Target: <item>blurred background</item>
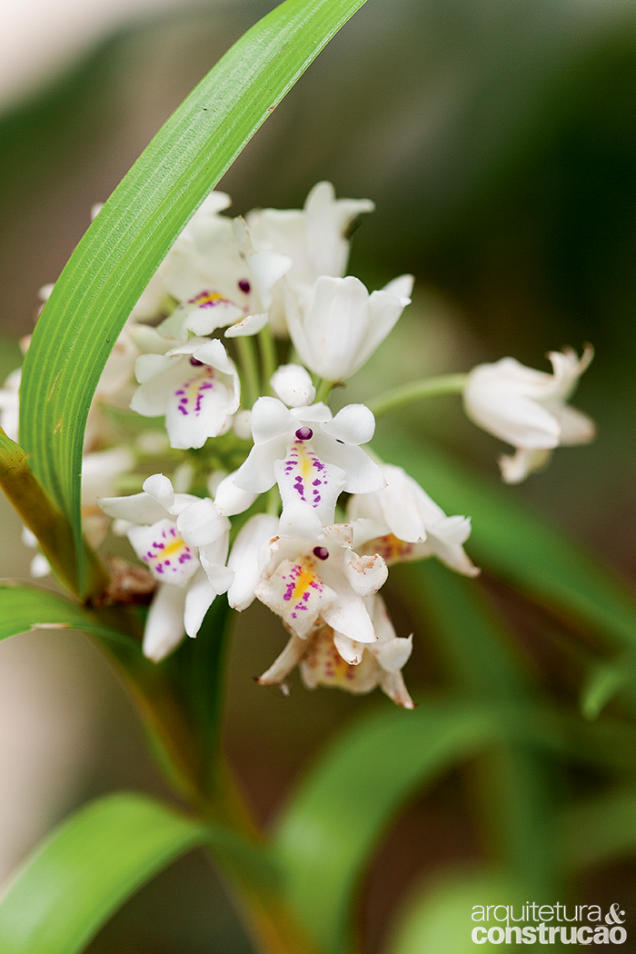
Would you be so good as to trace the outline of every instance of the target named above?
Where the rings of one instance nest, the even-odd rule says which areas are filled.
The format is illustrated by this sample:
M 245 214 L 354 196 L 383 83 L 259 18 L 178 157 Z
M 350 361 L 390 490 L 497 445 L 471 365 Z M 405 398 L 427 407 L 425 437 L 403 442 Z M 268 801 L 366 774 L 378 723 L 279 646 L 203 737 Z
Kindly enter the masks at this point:
M 597 356 L 574 401 L 599 424 L 599 438 L 591 447 L 559 450 L 546 474 L 534 475 L 516 492 L 547 518 L 570 531 L 627 579 L 636 579 L 634 376 L 636 332 L 636 7 L 624 0 L 368 0 L 273 114 L 219 185 L 232 196 L 235 215 L 256 206 L 299 207 L 317 180 L 333 180 L 339 196 L 372 198 L 378 207 L 355 234 L 349 270 L 375 288 L 404 271 L 416 274 L 416 297 L 391 338 L 350 384 L 342 400 L 363 400 L 386 386 L 431 373 L 467 370 L 477 362 L 509 355 L 546 371 L 545 351 L 593 342 Z M 88 224 L 91 204 L 105 200 L 162 123 L 233 41 L 276 4 L 262 0 L 95 0 L 89 5 L 69 0 L 52 5 L 4 0 L 6 22 L 0 37 L 0 375 L 20 365 L 17 340 L 32 329 L 40 286 L 55 279 Z M 132 709 L 104 661 L 82 636 L 50 629 L 0 645 L 0 879 L 55 820 L 88 797 L 122 786 L 163 792 Z M 254 607 L 238 621 L 229 682 L 228 750 L 261 818 L 272 818 L 296 774 L 335 727 L 363 709 L 390 705 L 384 698 L 353 699 L 330 689 L 309 693 L 294 683 L 290 699 L 252 684 L 283 645 L 284 633 L 266 610 Z M 127 905 L 92 943 L 91 954 L 243 954 L 251 949 L 205 859 L 192 855 L 172 867 Z M 360 908 L 365 952 L 381 951 L 396 900 L 416 880 L 480 858 L 481 848 L 459 770 L 411 806 L 384 841 L 362 892 Z M 440 398 L 415 407 L 400 423 L 432 438 L 495 481 L 500 444 L 465 421 L 456 398 Z M 1 575 L 27 577 L 31 554 L 17 545 L 19 522 L 2 501 Z M 439 676 L 434 650 L 421 638 L 405 675 L 416 700 L 435 688 Z M 626 863 L 584 889 L 598 896 L 620 882 L 633 899 L 636 869 Z M 517 604 L 507 610 L 532 632 L 529 608 Z M 414 627 L 395 595 L 399 635 Z M 544 645 L 546 669 L 559 667 Z

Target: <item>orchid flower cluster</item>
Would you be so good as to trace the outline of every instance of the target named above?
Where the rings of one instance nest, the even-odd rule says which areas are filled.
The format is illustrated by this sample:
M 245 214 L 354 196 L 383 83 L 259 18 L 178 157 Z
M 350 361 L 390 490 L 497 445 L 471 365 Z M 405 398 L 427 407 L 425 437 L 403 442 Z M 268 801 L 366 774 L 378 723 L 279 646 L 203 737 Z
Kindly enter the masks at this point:
M 172 652 L 186 635 L 195 638 L 214 599 L 223 597 L 239 612 L 257 599 L 279 616 L 290 637 L 286 647 L 258 682 L 283 684 L 296 665 L 306 686 L 337 686 L 362 694 L 379 685 L 399 706 L 414 707 L 401 673 L 412 649 L 412 637 L 397 636 L 379 592 L 393 563 L 435 556 L 456 572 L 473 577 L 479 572 L 463 548 L 471 529 L 466 516 L 448 516 L 402 468 L 378 460 L 368 448 L 376 427 L 373 412 L 360 403 L 345 406 L 334 415 L 327 403 L 332 387 L 354 375 L 387 336 L 409 303 L 414 278 L 404 274 L 371 294 L 359 279 L 346 275 L 350 232 L 358 217 L 374 208 L 369 200 L 336 199 L 332 185 L 323 181 L 312 189 L 302 210 L 256 210 L 234 220 L 223 214 L 231 202 L 225 194 L 213 191 L 183 231 L 129 317 L 106 365 L 89 414 L 83 470 L 82 503 L 85 532 L 93 546 L 102 543 L 111 517 L 113 534 L 126 536 L 146 571 L 140 588 L 152 594 L 143 643 L 144 654 L 157 662 Z M 591 420 L 565 403 L 593 354 L 588 347 L 580 360 L 572 350 L 550 354 L 554 374 L 527 369 L 512 358 L 478 366 L 466 376 L 463 391 L 466 413 L 474 422 L 512 445 L 516 453 L 500 460 L 504 480 L 515 483 L 545 464 L 554 446 L 589 441 L 595 432 Z M 0 389 L 1 424 L 10 437 L 17 437 L 19 370 Z M 31 569 L 39 576 L 47 571 L 44 558 L 38 554 Z M 124 428 L 137 432 L 134 440 L 120 440 Z M 171 473 L 148 472 L 150 462 Z M 134 425 L 141 417 L 157 425 Z M 140 492 L 117 495 L 125 487 Z

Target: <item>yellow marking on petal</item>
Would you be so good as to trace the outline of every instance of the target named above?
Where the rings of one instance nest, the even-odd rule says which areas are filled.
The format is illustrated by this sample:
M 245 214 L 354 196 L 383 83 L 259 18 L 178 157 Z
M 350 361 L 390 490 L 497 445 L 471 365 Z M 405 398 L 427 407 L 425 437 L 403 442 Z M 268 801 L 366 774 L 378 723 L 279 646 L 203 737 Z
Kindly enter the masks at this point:
M 196 296 L 194 301 L 199 307 L 207 304 L 213 304 L 220 301 L 228 302 L 227 298 L 217 292 L 206 292 Z
M 169 544 L 165 545 L 163 549 L 156 555 L 162 560 L 174 554 L 186 546 L 184 542 L 181 538 L 178 538 Z
M 296 580 L 292 594 L 293 599 L 299 599 L 317 577 L 311 570 L 306 567 L 304 567 Z
M 313 460 L 307 453 L 304 447 L 300 446 L 298 449 L 298 464 L 301 477 L 306 481 L 311 475 L 313 467 Z

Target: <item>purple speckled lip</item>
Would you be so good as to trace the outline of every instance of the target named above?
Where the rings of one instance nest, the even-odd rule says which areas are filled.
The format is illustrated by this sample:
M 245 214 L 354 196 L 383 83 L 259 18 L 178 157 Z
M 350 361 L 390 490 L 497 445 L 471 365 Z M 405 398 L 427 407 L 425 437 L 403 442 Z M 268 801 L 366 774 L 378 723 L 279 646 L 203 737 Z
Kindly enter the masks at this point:
M 313 437 L 313 433 L 312 429 L 306 426 L 304 426 L 296 430 L 295 435 L 298 440 L 304 441 L 309 440 Z
M 320 503 L 322 498 L 319 487 L 329 484 L 325 474 L 325 466 L 313 452 L 304 449 L 299 449 L 299 445 L 295 445 L 290 448 L 284 464 L 286 476 L 291 475 L 299 464 L 301 454 L 305 455 L 311 462 L 312 471 L 322 475 L 322 480 L 316 477 L 312 482 L 310 487 L 301 474 L 297 472 L 294 479 L 293 488 L 298 494 L 302 502 L 307 503 L 307 496 L 311 490 L 312 499 L 310 503 L 315 509 Z
M 197 417 L 201 412 L 203 397 L 205 392 L 215 387 L 215 375 L 213 370 L 207 365 L 205 376 L 201 375 L 184 382 L 182 386 L 174 392 L 175 396 L 179 397 L 178 410 L 183 416 L 187 416 L 193 412 Z M 188 394 L 189 387 L 198 380 L 200 382 L 197 387 L 194 407 Z M 192 364 L 195 359 L 190 359 Z M 200 361 L 196 364 L 202 364 Z

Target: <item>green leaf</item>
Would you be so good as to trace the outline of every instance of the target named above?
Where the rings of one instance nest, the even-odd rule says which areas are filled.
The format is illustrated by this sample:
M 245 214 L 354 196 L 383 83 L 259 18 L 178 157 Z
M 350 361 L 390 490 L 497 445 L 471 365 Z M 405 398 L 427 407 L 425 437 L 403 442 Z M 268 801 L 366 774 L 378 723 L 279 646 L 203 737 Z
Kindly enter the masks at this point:
M 547 724 L 547 712 L 529 704 L 533 699 L 528 678 L 522 666 L 513 636 L 502 619 L 497 616 L 482 592 L 479 581 L 459 576 L 432 558 L 400 569 L 397 582 L 404 581 L 423 621 L 430 621 L 428 629 L 438 652 L 445 660 L 453 686 L 483 700 L 500 701 L 504 706 L 525 708 L 525 718 L 530 727 L 542 725 L 546 741 L 552 734 L 551 747 L 558 747 L 563 728 L 555 718 L 552 731 Z M 546 891 L 551 875 L 551 842 L 545 827 L 545 820 L 553 811 L 544 761 L 531 744 L 516 739 L 497 742 L 479 761 L 476 771 L 481 783 L 475 792 L 481 804 L 480 816 L 495 856 L 505 860 L 506 866 L 535 891 Z
M 228 52 L 170 118 L 114 192 L 78 246 L 56 284 L 37 325 L 25 360 L 21 391 L 21 438 L 37 477 L 70 520 L 78 541 L 80 534 L 80 480 L 83 437 L 89 406 L 102 370 L 119 333 L 144 287 L 197 207 L 222 176 L 259 127 L 328 42 L 365 0 L 287 0 L 256 24 Z
M 338 954 L 347 948 L 351 902 L 357 880 L 380 835 L 413 790 L 437 778 L 440 773 L 513 731 L 514 721 L 482 707 L 452 702 L 422 705 L 414 711 L 383 712 L 346 733 L 307 776 L 283 814 L 275 838 L 287 885 L 291 907 L 316 943 L 329 954 Z
M 418 438 L 417 442 L 395 430 L 390 434 L 384 431 L 373 444 L 384 459 L 401 464 L 448 514 L 465 514 L 471 516 L 473 529 L 466 546 L 474 560 L 568 621 L 599 632 L 620 648 L 636 647 L 636 602 L 625 586 L 578 543 L 537 515 L 521 500 L 516 489 L 490 483 Z
M 200 783 L 202 791 L 209 792 L 216 782 L 215 773 L 219 765 L 218 759 L 225 687 L 226 668 L 225 664 L 229 638 L 229 632 L 234 616 L 225 598 L 221 597 L 216 599 L 207 613 L 196 639 L 186 639 L 176 651 L 159 665 L 159 670 L 169 681 L 189 716 L 196 733 L 202 757 Z
M 519 884 L 510 873 L 494 872 L 471 873 L 458 871 L 418 887 L 405 906 L 398 925 L 394 930 L 386 950 L 389 954 L 474 954 L 476 947 L 470 936 L 475 927 L 496 925 L 497 921 L 486 924 L 471 919 L 475 906 L 502 905 L 514 905 L 517 917 L 529 897 L 536 898 L 528 886 Z M 501 950 L 510 950 L 507 945 Z
M 498 699 L 514 702 L 529 694 L 529 681 L 514 639 L 504 622 L 496 615 L 483 594 L 479 580 L 467 579 L 453 572 L 433 558 L 415 563 L 393 567 L 390 576 L 418 612 L 417 617 L 430 620 L 430 631 L 434 638 L 437 653 L 442 659 L 450 679 L 455 687 L 485 699 Z
M 628 655 L 623 660 L 598 665 L 592 668 L 584 685 L 581 692 L 580 706 L 582 714 L 589 720 L 595 720 L 611 699 L 627 684 L 634 678 L 634 668 L 632 656 Z
M 128 793 L 109 796 L 91 804 L 61 824 L 31 856 L 19 871 L 0 901 L 0 950 L 5 954 L 77 954 L 111 914 L 147 880 L 189 849 L 206 841 L 206 829 L 165 805 L 146 797 Z
M 23 633 L 35 628 L 69 628 L 81 630 L 108 640 L 129 645 L 131 641 L 119 627 L 109 621 L 112 614 L 107 611 L 100 615 L 49 590 L 39 587 L 4 581 L 0 583 L 0 640 Z M 129 620 L 124 616 L 118 616 L 117 621 L 123 627 Z
M 561 833 L 559 845 L 567 867 L 577 870 L 621 857 L 633 857 L 636 852 L 636 789 L 619 789 L 572 808 L 564 815 L 560 825 Z
M 41 549 L 57 576 L 74 592 L 78 593 L 77 564 L 74 535 L 68 519 L 51 500 L 31 470 L 24 452 L 18 444 L 9 439 L 0 427 L 0 486 L 26 526 L 37 536 Z M 94 554 L 82 541 L 85 561 L 89 571 L 86 586 L 87 593 L 96 594 L 102 591 L 107 582 L 107 575 Z

